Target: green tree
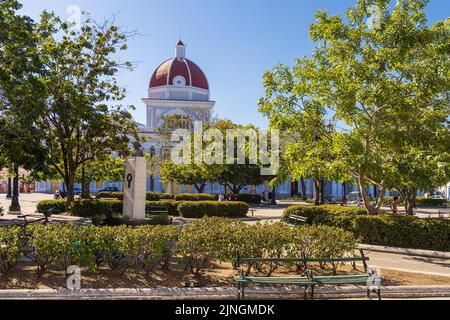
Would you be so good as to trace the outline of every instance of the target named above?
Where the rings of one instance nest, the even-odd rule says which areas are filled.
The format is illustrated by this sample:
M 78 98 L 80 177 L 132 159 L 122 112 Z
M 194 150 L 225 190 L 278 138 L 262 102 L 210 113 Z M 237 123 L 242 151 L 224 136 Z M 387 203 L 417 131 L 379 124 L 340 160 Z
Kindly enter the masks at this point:
M 375 185 L 383 197 L 385 188 L 394 186 L 403 193 L 414 193 L 415 188 L 438 182 L 420 178 L 446 171 L 442 169 L 449 157 L 445 153 L 439 156 L 436 150 L 442 150 L 442 146 L 448 146 L 448 130 L 445 119 L 448 114 L 448 75 L 449 19 L 440 21 L 428 28 L 424 11 L 427 0 L 399 0 L 394 8 L 390 10 L 391 0 L 359 0 L 356 6 L 348 10 L 346 18 L 328 15 L 324 10 L 316 13 L 316 22 L 311 25 L 310 35 L 316 46 L 310 58 L 301 58 L 286 76 L 293 79 L 294 86 L 288 89 L 294 94 L 327 107 L 328 113 L 346 129 L 336 134 L 329 142 L 336 151 L 337 158 L 357 180 L 368 214 L 375 214 L 382 202 L 370 203 L 367 191 L 369 184 Z M 414 196 L 408 196 L 406 201 L 413 201 Z M 432 144 L 428 143 L 431 136 L 435 139 Z M 410 214 L 412 207 L 409 203 L 407 207 Z
M 74 200 L 73 185 L 78 169 L 115 151 L 119 155 L 126 155 L 130 152 L 129 148 L 130 136 L 139 141 L 136 126 L 129 111 L 130 107 L 121 105 L 120 101 L 124 98 L 125 90 L 118 85 L 116 76 L 119 69 L 131 69 L 131 63 L 117 61 L 116 54 L 127 49 L 126 42 L 129 35 L 121 31 L 110 20 L 100 24 L 85 16 L 81 29 L 77 31 L 73 29 L 71 24 L 64 22 L 53 14 L 44 12 L 36 29 L 39 42 L 40 58 L 45 67 L 45 72 L 41 80 L 44 84 L 46 99 L 40 108 L 31 111 L 38 115 L 34 125 L 40 133 L 41 143 L 45 148 L 48 163 L 62 176 L 67 187 L 67 200 L 69 204 Z
M 20 166 L 30 170 L 44 170 L 45 164 L 44 151 L 40 144 L 40 135 L 33 125 L 36 120 L 34 113 L 26 111 L 38 108 L 42 102 L 42 83 L 38 80 L 42 70 L 42 64 L 38 58 L 37 45 L 38 41 L 34 32 L 35 24 L 29 17 L 17 14 L 18 10 L 22 7 L 20 3 L 14 0 L 0 1 L 0 146 L 2 161 L 17 178 Z M 20 211 L 19 197 L 19 179 L 14 179 L 12 203 L 10 209 L 12 211 Z

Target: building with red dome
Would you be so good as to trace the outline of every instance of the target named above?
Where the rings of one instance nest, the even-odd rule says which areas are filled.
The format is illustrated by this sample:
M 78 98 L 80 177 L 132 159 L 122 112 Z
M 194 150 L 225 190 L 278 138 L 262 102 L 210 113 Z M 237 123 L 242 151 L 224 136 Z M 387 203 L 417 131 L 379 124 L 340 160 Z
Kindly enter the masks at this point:
M 167 60 L 160 64 L 153 73 L 149 82 L 148 97 L 141 100 L 146 104 L 147 112 L 146 131 L 151 132 L 157 129 L 162 123 L 165 117 L 176 114 L 181 117 L 185 117 L 187 121 L 209 121 L 214 108 L 215 102 L 210 100 L 210 88 L 208 80 L 202 69 L 195 63 L 186 57 L 186 45 L 180 40 L 176 46 L 175 57 Z
M 210 85 L 204 71 L 195 63 L 191 60 L 186 58 L 186 45 L 180 40 L 176 45 L 175 56 L 161 63 L 152 74 L 150 79 L 147 98 L 142 99 L 146 106 L 147 113 L 146 118 L 146 124 L 140 128 L 141 133 L 147 140 L 144 144 L 144 151 L 151 155 L 159 156 L 163 159 L 169 159 L 173 145 L 171 141 L 161 136 L 158 129 L 167 124 L 167 120 L 172 116 L 176 117 L 178 127 L 181 123 L 185 128 L 193 128 L 194 121 L 209 122 L 216 103 L 210 99 Z M 147 191 L 162 192 L 192 192 L 192 186 L 178 186 L 174 184 L 163 184 L 157 175 L 148 177 L 147 186 Z

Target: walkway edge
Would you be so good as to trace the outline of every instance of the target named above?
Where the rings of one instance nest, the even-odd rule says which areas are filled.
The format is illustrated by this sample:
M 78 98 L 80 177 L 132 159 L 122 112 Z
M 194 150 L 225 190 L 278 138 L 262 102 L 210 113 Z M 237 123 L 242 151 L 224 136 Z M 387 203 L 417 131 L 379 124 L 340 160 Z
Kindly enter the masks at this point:
M 44 289 L 46 290 L 0 290 L 0 299 L 8 300 L 47 299 L 70 300 L 96 299 L 101 300 L 122 299 L 183 300 L 235 300 L 237 297 L 237 290 L 232 287 L 221 287 L 217 288 L 164 288 L 142 289 L 86 289 L 78 291 Z M 450 286 L 403 286 L 391 287 L 387 286 L 381 288 L 382 297 L 387 298 L 441 298 L 450 297 Z M 283 288 L 248 288 L 246 292 L 248 299 L 303 299 L 303 289 L 299 288 L 281 287 Z M 352 287 L 324 287 L 316 289 L 316 295 L 317 299 L 338 299 L 353 298 L 357 299 L 366 297 L 366 287 L 360 286 L 354 286 Z M 373 299 L 377 298 L 374 294 Z
M 392 253 L 410 255 L 428 257 L 435 258 L 450 259 L 450 252 L 423 250 L 416 249 L 402 248 L 382 246 L 360 244 L 359 247 L 361 249 L 370 251 L 379 252 Z

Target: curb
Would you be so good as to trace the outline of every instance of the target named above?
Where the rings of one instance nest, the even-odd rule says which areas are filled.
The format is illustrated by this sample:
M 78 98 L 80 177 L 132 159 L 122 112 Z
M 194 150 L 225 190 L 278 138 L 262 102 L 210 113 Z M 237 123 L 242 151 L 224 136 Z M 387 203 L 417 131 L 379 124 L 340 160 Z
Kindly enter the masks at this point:
M 377 252 L 393 253 L 400 254 L 410 255 L 426 257 L 446 259 L 450 259 L 450 252 L 435 251 L 427 250 L 413 249 L 382 246 L 360 244 L 358 248 L 365 250 Z
M 0 290 L 0 300 L 6 300 L 51 299 L 60 300 L 167 300 L 237 300 L 237 290 L 232 287 L 221 287 L 219 288 L 165 288 L 143 289 L 83 289 L 79 291 L 44 289 L 46 290 Z M 405 287 L 382 287 L 381 292 L 382 298 L 392 298 L 396 299 L 405 298 L 450 298 L 450 286 L 421 286 Z M 247 288 L 246 293 L 247 299 L 275 299 L 280 300 L 295 299 L 303 300 L 304 289 L 296 287 L 281 287 L 277 288 Z M 316 295 L 317 299 L 341 299 L 352 298 L 357 299 L 366 298 L 366 291 L 367 287 L 361 286 L 355 286 L 351 287 L 325 287 L 316 289 Z M 372 299 L 376 299 L 376 295 L 373 295 Z

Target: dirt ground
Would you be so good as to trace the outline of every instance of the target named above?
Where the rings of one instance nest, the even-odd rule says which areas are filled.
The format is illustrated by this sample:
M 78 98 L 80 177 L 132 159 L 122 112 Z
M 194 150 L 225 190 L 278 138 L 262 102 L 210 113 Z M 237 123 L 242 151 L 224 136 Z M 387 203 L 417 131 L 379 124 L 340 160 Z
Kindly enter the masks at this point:
M 81 282 L 82 288 L 139 288 L 172 287 L 184 287 L 186 282 L 193 280 L 194 276 L 184 271 L 184 265 L 181 260 L 173 260 L 169 271 L 158 270 L 148 275 L 141 269 L 130 269 L 124 273 L 110 270 L 106 267 L 102 268 L 99 273 L 94 273 L 86 269 L 81 269 L 82 278 Z M 0 280 L 0 289 L 66 289 L 67 278 L 62 270 L 55 268 L 50 268 L 40 279 L 36 274 L 36 266 L 31 263 L 21 263 L 11 270 L 7 279 Z M 382 269 L 381 274 L 384 286 L 405 286 L 450 285 L 450 277 L 445 277 L 404 272 Z M 230 286 L 234 285 L 233 277 L 237 274 L 229 263 L 214 263 L 206 271 L 201 279 L 201 285 L 211 287 Z M 338 269 L 338 274 L 356 274 L 364 272 L 362 266 L 355 270 L 348 266 L 343 266 Z M 290 270 L 281 267 L 271 276 L 295 276 L 296 274 Z M 315 275 L 332 275 L 331 270 L 323 270 L 313 265 L 312 269 Z M 266 274 L 252 272 L 252 275 L 264 276 Z

